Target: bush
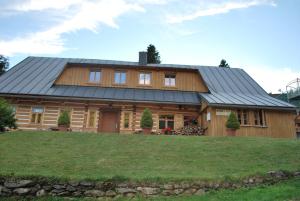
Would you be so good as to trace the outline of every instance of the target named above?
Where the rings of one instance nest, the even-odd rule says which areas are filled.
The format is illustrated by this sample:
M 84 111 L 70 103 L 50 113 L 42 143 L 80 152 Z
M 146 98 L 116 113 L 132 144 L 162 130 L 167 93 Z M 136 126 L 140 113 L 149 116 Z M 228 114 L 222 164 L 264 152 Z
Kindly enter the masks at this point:
M 17 129 L 16 121 L 13 108 L 12 107 L 7 101 L 2 98 L 0 98 L 0 132 L 4 132 L 6 127 L 11 128 Z
M 147 107 L 143 112 L 141 120 L 141 128 L 152 128 L 153 124 L 152 114 L 150 110 Z
M 69 113 L 68 111 L 65 111 L 61 112 L 61 113 L 58 120 L 58 125 L 60 125 L 69 126 L 70 124 L 70 120 Z
M 226 127 L 230 129 L 235 129 L 235 130 L 240 128 L 240 124 L 235 114 L 236 113 L 231 112 L 226 123 Z

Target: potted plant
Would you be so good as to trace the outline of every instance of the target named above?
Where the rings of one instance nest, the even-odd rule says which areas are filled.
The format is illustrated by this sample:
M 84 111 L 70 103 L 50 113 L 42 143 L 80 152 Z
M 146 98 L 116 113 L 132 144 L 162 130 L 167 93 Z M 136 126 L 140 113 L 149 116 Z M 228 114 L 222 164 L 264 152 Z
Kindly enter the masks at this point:
M 59 117 L 58 122 L 58 127 L 59 131 L 68 131 L 70 125 L 70 121 L 69 112 L 67 111 L 62 111 Z
M 240 128 L 240 124 L 236 116 L 233 112 L 231 112 L 228 118 L 226 123 L 227 131 L 227 135 L 230 136 L 235 136 L 236 134 L 236 130 Z
M 150 134 L 152 129 L 153 123 L 152 115 L 151 111 L 147 108 L 144 109 L 146 110 L 144 110 L 141 118 L 141 122 L 140 125 L 143 130 L 143 133 L 146 134 Z

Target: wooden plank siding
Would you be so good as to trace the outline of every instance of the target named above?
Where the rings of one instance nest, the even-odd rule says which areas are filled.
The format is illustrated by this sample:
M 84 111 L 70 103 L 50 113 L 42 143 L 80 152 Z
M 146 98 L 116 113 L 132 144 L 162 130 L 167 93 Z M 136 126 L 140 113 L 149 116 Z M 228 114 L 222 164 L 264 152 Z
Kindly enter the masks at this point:
M 295 116 L 294 112 L 273 110 L 264 110 L 266 119 L 266 126 L 260 126 L 254 125 L 254 110 L 249 109 L 248 112 L 249 121 L 249 125 L 241 125 L 241 128 L 236 132 L 237 136 L 260 136 L 265 137 L 288 138 L 296 138 L 295 121 Z M 205 124 L 208 128 L 206 134 L 210 136 L 227 136 L 226 129 L 225 125 L 228 117 L 226 116 L 220 116 L 216 115 L 216 110 L 219 109 L 225 110 L 223 109 L 229 110 L 236 113 L 238 109 L 228 108 L 216 108 L 208 107 L 206 111 L 202 115 L 202 121 L 204 126 Z M 207 113 L 210 113 L 211 117 L 211 121 L 207 121 L 206 118 Z
M 200 74 L 196 71 L 181 71 L 159 70 L 136 68 L 113 68 L 103 67 L 93 68 L 78 66 L 73 66 L 66 68 L 56 81 L 55 84 L 60 85 L 100 86 L 105 87 L 112 87 L 135 88 L 146 88 L 166 90 L 196 91 L 199 92 L 209 92 Z M 101 70 L 101 82 L 98 84 L 93 83 L 89 83 L 89 71 L 92 69 L 97 69 Z M 176 73 L 176 87 L 170 87 L 164 86 L 164 79 L 165 73 Z M 151 85 L 139 85 L 138 81 L 139 73 L 142 72 L 151 72 Z M 122 71 L 126 72 L 126 84 L 119 85 L 114 83 L 114 71 Z

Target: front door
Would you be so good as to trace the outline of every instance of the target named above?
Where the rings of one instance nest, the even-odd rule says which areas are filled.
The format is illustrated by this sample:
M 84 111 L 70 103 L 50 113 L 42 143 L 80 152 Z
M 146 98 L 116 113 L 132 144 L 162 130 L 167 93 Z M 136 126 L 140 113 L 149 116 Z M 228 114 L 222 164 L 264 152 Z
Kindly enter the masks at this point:
M 101 121 L 99 125 L 101 125 L 100 129 L 98 129 L 102 132 L 107 132 L 112 133 L 119 132 L 119 112 L 115 111 L 102 111 L 102 117 L 100 121 Z

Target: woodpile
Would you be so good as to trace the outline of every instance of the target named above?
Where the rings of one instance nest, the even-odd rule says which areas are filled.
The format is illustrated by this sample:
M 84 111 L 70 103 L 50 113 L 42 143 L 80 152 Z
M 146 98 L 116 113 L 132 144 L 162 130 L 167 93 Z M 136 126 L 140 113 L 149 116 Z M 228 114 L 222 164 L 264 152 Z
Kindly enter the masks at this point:
M 204 135 L 204 130 L 201 126 L 195 125 L 187 125 L 189 126 L 184 126 L 183 128 L 176 130 L 172 133 L 174 133 L 174 135 L 195 135 L 199 136 L 200 135 Z

